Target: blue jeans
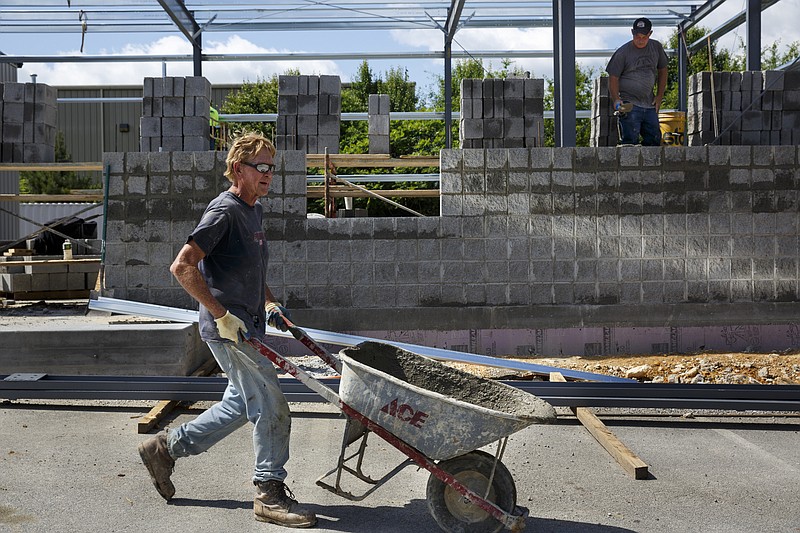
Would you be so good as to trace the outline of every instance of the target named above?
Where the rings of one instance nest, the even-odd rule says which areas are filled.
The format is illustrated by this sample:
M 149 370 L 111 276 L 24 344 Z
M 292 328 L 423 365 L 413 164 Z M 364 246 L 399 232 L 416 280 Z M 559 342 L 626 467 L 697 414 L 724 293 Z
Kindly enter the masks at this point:
M 632 110 L 623 116 L 620 116 L 618 121 L 620 138 L 619 144 L 640 144 L 639 139 L 641 134 L 641 145 L 646 146 L 659 146 L 661 143 L 661 135 L 658 116 L 655 108 L 644 108 L 634 105 Z
M 202 413 L 195 419 L 170 431 L 167 438 L 170 456 L 177 458 L 200 454 L 249 421 L 253 423 L 253 444 L 255 455 L 254 481 L 285 480 L 287 473 L 284 467 L 289 457 L 289 441 L 291 422 L 289 407 L 280 387 L 276 371 L 272 363 L 249 345 L 218 342 L 207 342 L 213 355 L 228 378 L 229 382 L 221 401 Z

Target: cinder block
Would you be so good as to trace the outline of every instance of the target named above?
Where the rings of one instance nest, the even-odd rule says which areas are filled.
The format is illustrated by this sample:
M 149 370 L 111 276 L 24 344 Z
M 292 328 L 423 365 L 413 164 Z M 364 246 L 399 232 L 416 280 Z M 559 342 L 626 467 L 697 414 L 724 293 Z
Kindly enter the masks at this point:
M 183 136 L 162 136 L 161 141 L 161 147 L 163 151 L 168 152 L 179 151 L 183 151 Z
M 473 98 L 472 91 L 472 79 L 462 78 L 460 86 L 460 91 L 461 99 L 469 99 Z
M 192 135 L 185 135 L 183 138 L 183 150 L 187 152 L 206 151 L 211 149 L 211 141 L 208 136 Z
M 161 126 L 162 130 L 161 137 L 183 137 L 183 119 L 179 117 L 163 117 L 161 120 Z
M 386 154 L 390 153 L 390 137 L 387 135 L 373 135 L 375 134 L 369 136 L 369 153 L 374 154 Z
M 338 135 L 319 135 L 317 139 L 318 139 L 318 150 L 324 151 L 325 148 L 327 148 L 329 153 L 339 153 L 339 142 L 340 140 Z
M 297 115 L 318 115 L 318 95 L 308 95 L 302 94 L 297 96 Z
M 173 79 L 172 96 L 177 97 L 183 98 L 185 95 L 185 78 L 181 77 L 174 77 Z
M 278 100 L 278 115 L 297 115 L 297 111 L 298 95 L 279 95 Z
M 321 75 L 319 78 L 319 94 L 324 95 L 341 95 L 341 81 L 339 76 L 325 75 Z
M 522 117 L 524 113 L 523 108 L 523 99 L 514 97 L 507 97 L 502 100 L 503 112 L 502 116 L 506 118 L 513 117 Z M 512 80 L 521 82 L 524 80 Z
M 309 135 L 316 136 L 318 133 L 318 123 L 316 115 L 298 115 L 297 126 L 297 133 L 300 135 Z
M 389 135 L 390 125 L 389 114 L 384 115 L 370 115 L 368 121 L 368 135 Z
M 211 84 L 207 79 L 201 76 L 194 76 L 190 77 L 186 77 L 184 81 L 184 97 L 204 97 L 210 101 L 211 97 Z
M 163 108 L 162 112 L 164 117 L 183 117 L 185 112 L 184 97 L 168 96 L 163 98 Z
M 299 77 L 297 76 L 279 75 L 279 95 L 293 95 L 295 96 L 299 94 Z
M 3 84 L 3 101 L 7 103 L 24 103 L 24 98 L 25 94 L 24 83 L 7 82 Z
M 13 124 L 23 124 L 24 120 L 24 111 L 25 107 L 24 102 L 6 101 L 4 102 L 2 120 L 4 125 Z
M 522 99 L 524 96 L 524 79 L 516 78 L 507 78 L 503 80 L 503 95 L 504 99 L 515 99 L 517 98 Z
M 182 117 L 182 133 L 184 137 L 191 136 L 197 136 L 208 137 L 209 133 L 209 121 L 203 117 L 190 116 L 190 117 Z
M 28 144 L 23 144 L 23 162 L 28 163 L 50 163 L 55 162 L 55 155 L 54 146 L 37 143 L 30 143 Z
M 144 116 L 140 118 L 140 132 L 142 137 L 161 137 L 161 117 L 150 117 Z
M 483 100 L 490 100 L 494 98 L 494 84 L 492 79 L 489 78 L 481 80 L 482 86 Z
M 329 105 L 329 113 L 332 115 L 341 115 L 341 95 L 328 95 Z
M 491 119 L 484 119 L 483 124 L 483 137 L 493 139 L 497 139 L 502 138 L 504 133 L 503 126 L 503 118 L 493 118 Z
M 337 115 L 320 115 L 317 120 L 318 124 L 318 135 L 329 135 L 336 136 L 338 140 L 340 132 L 340 117 Z M 388 131 L 388 125 L 387 127 L 387 133 Z
M 307 85 L 306 94 L 311 95 L 319 95 L 319 76 L 307 76 Z
M 484 135 L 484 120 L 476 119 L 462 119 L 460 122 L 460 130 L 463 139 L 481 139 Z

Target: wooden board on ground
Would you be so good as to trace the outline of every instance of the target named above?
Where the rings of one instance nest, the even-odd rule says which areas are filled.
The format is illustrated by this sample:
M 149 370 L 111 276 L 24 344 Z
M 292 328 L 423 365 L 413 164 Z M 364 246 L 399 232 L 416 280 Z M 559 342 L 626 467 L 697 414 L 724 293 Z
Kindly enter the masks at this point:
M 148 413 L 139 419 L 137 426 L 137 433 L 142 434 L 147 433 L 162 420 L 168 414 L 182 402 L 171 400 L 164 400 L 158 402 Z M 192 373 L 191 376 L 196 377 L 206 376 L 214 372 L 218 367 L 216 360 L 211 358 Z
M 617 461 L 628 474 L 638 480 L 647 479 L 649 475 L 648 465 L 644 462 L 612 433 L 605 425 L 589 408 L 583 407 L 571 408 L 578 419 L 607 452 Z M 550 381 L 557 382 L 567 382 L 560 372 L 550 372 Z

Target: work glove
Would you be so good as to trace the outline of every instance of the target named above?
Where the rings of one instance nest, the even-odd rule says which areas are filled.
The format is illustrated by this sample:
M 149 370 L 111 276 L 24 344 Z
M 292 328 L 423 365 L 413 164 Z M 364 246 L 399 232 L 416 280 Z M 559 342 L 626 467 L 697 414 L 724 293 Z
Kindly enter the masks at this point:
M 288 310 L 279 302 L 269 302 L 265 307 L 267 314 L 267 324 L 272 327 L 284 332 L 288 330 L 288 325 L 284 319 L 291 319 Z
M 245 339 L 249 339 L 249 335 L 245 323 L 240 319 L 228 311 L 227 310 L 225 315 L 215 320 L 220 337 L 230 340 L 236 343 L 240 343 L 240 334 Z

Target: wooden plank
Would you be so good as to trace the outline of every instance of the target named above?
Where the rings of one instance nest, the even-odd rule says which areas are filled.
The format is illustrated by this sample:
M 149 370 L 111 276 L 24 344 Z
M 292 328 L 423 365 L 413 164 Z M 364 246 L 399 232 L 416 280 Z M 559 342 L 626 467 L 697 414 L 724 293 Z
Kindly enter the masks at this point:
M 395 190 L 387 190 L 373 190 L 371 191 L 381 196 L 388 197 L 417 198 L 438 198 L 440 194 L 440 189 Z M 355 197 L 360 198 L 369 196 L 369 194 L 363 191 L 346 187 L 330 187 L 328 194 L 336 198 L 347 197 Z M 324 186 L 309 186 L 307 189 L 307 198 L 324 198 Z
M 439 156 L 406 156 L 399 158 L 392 158 L 387 154 L 328 154 L 332 163 L 337 167 L 366 168 L 384 168 L 405 167 L 410 168 L 439 167 Z M 307 154 L 306 159 L 307 167 L 323 168 L 324 160 L 325 154 Z
M 98 194 L 0 194 L 0 202 L 100 202 L 104 199 L 102 193 Z
M 149 412 L 138 420 L 137 431 L 140 434 L 148 433 L 154 427 L 168 414 L 180 404 L 180 401 L 168 400 L 164 400 L 158 402 Z M 207 361 L 191 374 L 192 377 L 206 376 L 214 372 L 217 368 L 217 362 L 213 358 Z
M 571 408 L 578 419 L 599 443 L 622 467 L 626 472 L 637 480 L 647 479 L 649 476 L 648 465 L 644 462 L 612 433 L 604 424 L 589 408 L 583 407 Z M 550 372 L 550 381 L 557 382 L 567 382 L 560 372 Z
M 101 162 L 62 162 L 58 163 L 0 163 L 0 171 L 102 171 L 103 167 Z

